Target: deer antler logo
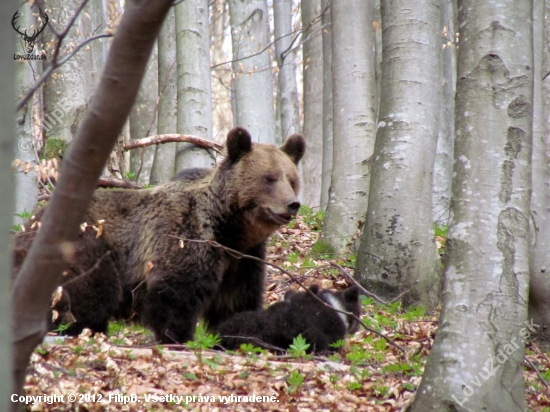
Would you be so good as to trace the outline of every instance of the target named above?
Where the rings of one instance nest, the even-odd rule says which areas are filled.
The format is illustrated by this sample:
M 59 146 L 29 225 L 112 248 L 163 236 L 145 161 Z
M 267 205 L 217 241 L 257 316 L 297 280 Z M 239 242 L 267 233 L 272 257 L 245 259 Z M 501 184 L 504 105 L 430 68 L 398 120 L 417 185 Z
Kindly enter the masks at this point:
M 47 24 L 49 20 L 48 14 L 44 13 L 44 20 L 42 26 L 38 30 L 34 30 L 32 35 L 28 36 L 26 28 L 23 33 L 19 30 L 20 26 L 16 26 L 16 22 L 19 16 L 19 11 L 15 11 L 17 12 L 13 15 L 12 22 L 12 26 L 16 32 L 20 34 L 25 42 L 26 43 L 27 53 L 32 53 L 35 45 L 35 41 L 39 34 L 43 31 Z

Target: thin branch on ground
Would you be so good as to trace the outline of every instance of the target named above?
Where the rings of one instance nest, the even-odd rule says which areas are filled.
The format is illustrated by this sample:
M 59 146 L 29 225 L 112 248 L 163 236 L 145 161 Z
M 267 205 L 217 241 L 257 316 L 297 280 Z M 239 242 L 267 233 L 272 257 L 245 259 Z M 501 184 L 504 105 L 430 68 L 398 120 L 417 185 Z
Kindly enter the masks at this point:
M 213 150 L 219 153 L 222 153 L 223 146 L 216 143 L 196 136 L 181 134 L 164 134 L 160 135 L 152 136 L 134 140 L 124 143 L 123 150 L 126 151 L 146 147 L 151 145 L 175 142 L 183 142 L 192 143 L 198 146 Z

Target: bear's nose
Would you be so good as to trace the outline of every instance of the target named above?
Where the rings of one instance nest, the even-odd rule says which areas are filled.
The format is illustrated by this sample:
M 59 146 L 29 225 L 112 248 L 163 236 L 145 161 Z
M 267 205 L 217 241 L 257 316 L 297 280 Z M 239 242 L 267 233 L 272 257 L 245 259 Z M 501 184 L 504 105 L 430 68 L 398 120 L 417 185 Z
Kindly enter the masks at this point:
M 290 214 L 294 216 L 297 214 L 300 207 L 301 206 L 299 202 L 294 200 L 287 203 L 287 207 Z

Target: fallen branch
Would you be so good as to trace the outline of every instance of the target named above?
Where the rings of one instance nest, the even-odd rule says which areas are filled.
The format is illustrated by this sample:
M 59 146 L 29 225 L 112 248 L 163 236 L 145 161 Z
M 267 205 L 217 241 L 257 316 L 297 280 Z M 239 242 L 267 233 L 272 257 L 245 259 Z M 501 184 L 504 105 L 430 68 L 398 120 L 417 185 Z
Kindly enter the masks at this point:
M 407 353 L 405 349 L 396 343 L 390 338 L 378 331 L 368 326 L 358 317 L 353 314 L 353 313 L 337 309 L 329 305 L 308 289 L 303 284 L 298 278 L 278 265 L 268 262 L 260 258 L 242 253 L 211 240 L 201 240 L 185 238 L 172 235 L 166 235 L 168 236 L 180 240 L 197 243 L 204 243 L 216 248 L 221 248 L 237 259 L 244 258 L 251 259 L 265 264 L 274 268 L 287 275 L 308 293 L 324 305 L 336 312 L 344 314 L 353 318 L 365 329 L 377 335 L 386 340 L 389 344 L 393 346 L 403 353 L 405 359 L 408 361 Z
M 220 145 L 211 141 L 191 135 L 179 134 L 162 134 L 164 135 L 159 135 L 133 140 L 124 144 L 123 150 L 127 151 L 133 149 L 146 147 L 152 145 L 174 142 L 182 142 L 191 143 L 201 147 L 213 150 L 221 154 L 223 147 Z

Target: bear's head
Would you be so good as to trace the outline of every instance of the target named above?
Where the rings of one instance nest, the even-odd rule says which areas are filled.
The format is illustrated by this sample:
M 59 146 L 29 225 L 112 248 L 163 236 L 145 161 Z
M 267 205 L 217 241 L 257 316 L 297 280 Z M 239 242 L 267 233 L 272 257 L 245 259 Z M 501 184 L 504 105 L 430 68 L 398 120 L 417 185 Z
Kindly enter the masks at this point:
M 229 182 L 229 190 L 230 202 L 237 205 L 251 225 L 258 232 L 256 237 L 264 239 L 276 230 L 282 225 L 287 224 L 297 214 L 300 204 L 297 198 L 300 187 L 300 179 L 297 164 L 304 155 L 305 147 L 305 139 L 300 135 L 291 135 L 279 149 L 272 145 L 252 143 L 250 135 L 245 129 L 238 127 L 229 132 L 226 143 L 227 149 L 227 156 L 220 168 L 226 173 L 231 175 Z

